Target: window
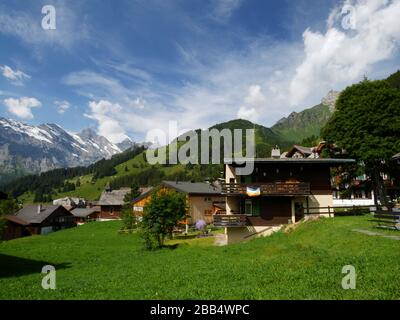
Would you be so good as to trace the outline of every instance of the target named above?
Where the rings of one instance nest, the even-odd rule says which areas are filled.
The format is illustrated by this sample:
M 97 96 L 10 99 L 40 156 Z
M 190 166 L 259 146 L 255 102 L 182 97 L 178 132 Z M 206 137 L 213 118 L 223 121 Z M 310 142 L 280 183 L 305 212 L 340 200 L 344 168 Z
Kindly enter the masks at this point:
M 252 201 L 250 199 L 246 199 L 248 200 L 245 200 L 245 214 L 251 216 L 252 214 Z

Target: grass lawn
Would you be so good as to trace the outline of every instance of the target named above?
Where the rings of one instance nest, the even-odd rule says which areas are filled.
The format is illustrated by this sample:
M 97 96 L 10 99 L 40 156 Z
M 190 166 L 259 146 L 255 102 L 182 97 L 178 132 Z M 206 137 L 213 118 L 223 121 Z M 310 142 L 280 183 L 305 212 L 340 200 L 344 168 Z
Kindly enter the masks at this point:
M 368 217 L 357 217 L 339 217 L 306 223 L 288 234 L 281 232 L 267 238 L 260 238 L 248 242 L 222 247 L 213 247 L 211 239 L 175 240 L 171 244 L 178 244 L 177 249 L 168 248 L 152 252 L 145 251 L 137 234 L 125 235 L 116 234 L 122 222 L 95 222 L 76 228 L 62 231 L 45 236 L 37 236 L 0 243 L 0 299 L 9 299 L 160 299 L 400 299 L 400 241 L 356 233 L 350 230 L 357 228 L 380 231 L 374 228 Z M 46 264 L 53 264 L 57 270 L 57 290 L 47 290 L 41 288 L 41 267 Z M 349 264 L 355 266 L 357 273 L 357 290 L 343 290 L 341 286 L 342 276 L 342 267 Z M 394 231 L 392 235 L 400 235 Z

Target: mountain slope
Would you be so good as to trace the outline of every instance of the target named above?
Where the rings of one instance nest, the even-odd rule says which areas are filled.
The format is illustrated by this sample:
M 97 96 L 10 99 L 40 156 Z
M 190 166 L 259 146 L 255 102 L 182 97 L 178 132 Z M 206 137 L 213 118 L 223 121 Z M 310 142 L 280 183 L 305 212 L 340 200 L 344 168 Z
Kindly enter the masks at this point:
M 281 137 L 281 138 L 298 143 L 311 136 L 319 137 L 320 131 L 325 125 L 333 113 L 335 104 L 340 92 L 330 91 L 327 96 L 323 98 L 320 104 L 308 109 L 306 109 L 298 113 L 294 112 L 287 117 L 283 118 L 276 123 L 271 129 Z
M 240 129 L 244 130 L 249 129 L 255 129 L 256 155 L 258 157 L 269 157 L 271 153 L 271 149 L 277 145 L 281 148 L 287 148 L 293 144 L 291 140 L 277 133 L 271 129 L 258 124 L 255 124 L 247 120 L 239 119 L 228 121 L 228 122 L 217 124 L 210 128 L 211 129 L 215 128 L 219 130 L 226 129 L 232 130 L 236 129 Z M 245 131 L 242 133 L 245 134 Z
M 120 148 L 103 137 L 98 135 L 92 129 L 85 129 L 81 133 L 75 134 L 69 133 L 61 127 L 55 124 L 42 124 L 38 126 L 33 126 L 9 119 L 0 118 L 0 183 L 4 183 L 7 180 L 22 175 L 32 173 L 40 173 L 53 169 L 63 167 L 85 166 L 89 165 L 102 158 L 109 158 L 113 155 L 122 152 Z

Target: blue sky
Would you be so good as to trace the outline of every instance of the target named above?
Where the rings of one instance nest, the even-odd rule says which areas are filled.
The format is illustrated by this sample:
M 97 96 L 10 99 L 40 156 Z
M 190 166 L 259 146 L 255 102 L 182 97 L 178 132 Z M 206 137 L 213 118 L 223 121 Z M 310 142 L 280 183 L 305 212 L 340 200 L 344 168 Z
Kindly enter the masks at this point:
M 74 133 L 90 126 L 116 143 L 128 135 L 136 140 L 143 140 L 150 129 L 168 129 L 168 121 L 176 120 L 180 129 L 205 128 L 219 122 L 241 117 L 269 126 L 290 113 L 318 104 L 330 89 L 341 90 L 347 85 L 358 81 L 365 75 L 373 79 L 383 78 L 397 70 L 399 65 L 400 15 L 400 1 L 370 0 L 338 1 L 330 0 L 275 0 L 151 0 L 13 1 L 4 0 L 0 5 L 0 115 L 33 124 L 55 122 Z M 56 30 L 41 29 L 42 7 L 51 4 L 56 10 Z M 350 12 L 356 23 L 350 29 L 342 24 Z M 352 11 L 341 10 L 349 5 Z

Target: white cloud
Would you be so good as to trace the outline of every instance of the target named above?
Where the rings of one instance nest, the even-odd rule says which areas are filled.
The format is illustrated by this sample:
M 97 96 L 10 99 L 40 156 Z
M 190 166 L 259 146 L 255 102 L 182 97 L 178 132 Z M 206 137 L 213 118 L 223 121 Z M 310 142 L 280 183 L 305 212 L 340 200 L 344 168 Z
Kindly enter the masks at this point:
M 65 100 L 61 101 L 54 101 L 54 103 L 57 108 L 58 113 L 60 114 L 64 114 L 70 107 L 71 106 L 69 102 Z
M 238 111 L 237 116 L 240 119 L 244 119 L 255 122 L 255 120 L 256 122 L 258 117 L 257 114 L 257 110 L 256 112 L 255 108 L 250 108 L 242 106 Z
M 22 85 L 24 80 L 32 78 L 27 74 L 25 73 L 20 70 L 14 70 L 10 67 L 6 65 L 3 66 L 0 66 L 0 70 L 2 71 L 2 75 L 11 82 L 16 85 Z
M 25 119 L 32 119 L 33 117 L 32 110 L 30 109 L 34 108 L 39 107 L 41 106 L 41 102 L 35 98 L 27 97 L 21 97 L 23 98 L 16 99 L 12 98 L 8 98 L 3 101 L 4 104 L 7 108 L 9 112 L 15 115 L 20 118 Z
M 255 122 L 259 120 L 260 113 L 266 110 L 262 110 L 265 105 L 265 97 L 261 90 L 261 85 L 251 85 L 248 89 L 248 95 L 243 99 L 247 106 L 242 106 L 238 111 L 237 116 L 238 118 L 245 119 Z
M 96 72 L 85 70 L 69 74 L 64 80 L 66 84 L 76 87 L 79 93 L 85 96 L 96 105 L 102 100 L 112 106 L 118 107 L 118 111 L 102 113 L 92 107 L 87 115 L 98 122 L 102 134 L 113 140 L 120 140 L 125 133 L 134 134 L 137 139 L 142 139 L 149 130 L 157 128 L 167 131 L 169 120 L 179 120 L 179 127 L 192 128 L 206 128 L 216 123 L 240 117 L 268 126 L 294 111 L 299 111 L 318 104 L 330 89 L 339 90 L 361 79 L 364 74 L 372 77 L 382 74 L 379 62 L 388 62 L 387 70 L 396 71 L 396 64 L 400 26 L 397 22 L 400 2 L 388 2 L 377 0 L 361 0 L 354 3 L 357 14 L 357 30 L 342 30 L 341 25 L 341 7 L 335 8 L 327 19 L 327 29 L 323 32 L 317 32 L 306 29 L 300 42 L 277 42 L 265 37 L 246 39 L 247 47 L 239 51 L 228 51 L 219 47 L 203 48 L 196 52 L 196 46 L 189 46 L 191 51 L 180 50 L 183 57 L 180 65 L 163 70 L 164 74 L 177 74 L 181 76 L 184 69 L 184 78 L 179 85 L 170 85 L 158 79 L 155 74 L 141 73 L 140 81 L 128 81 L 117 72 Z M 132 76 L 137 79 L 137 70 L 132 69 Z M 115 71 L 120 71 L 124 68 L 114 66 Z M 107 129 L 103 123 L 108 123 L 111 129 Z
M 95 101 L 89 101 L 89 107 L 90 111 L 87 115 L 86 113 L 85 116 L 98 122 L 98 133 L 103 136 L 104 136 L 112 142 L 115 143 L 121 142 L 128 137 L 127 136 L 124 131 L 123 127 L 116 118 L 118 117 L 117 115 L 122 111 L 122 107 L 118 104 L 114 104 L 106 100 L 101 100 L 97 102 Z
M 295 105 L 303 101 L 314 90 L 326 89 L 333 84 L 347 84 L 359 79 L 377 63 L 393 57 L 399 48 L 400 32 L 400 24 L 398 20 L 400 13 L 400 1 L 372 0 L 361 0 L 359 1 L 345 1 L 343 5 L 352 5 L 355 22 L 355 29 L 346 30 L 342 28 L 342 19 L 346 19 L 349 13 L 342 15 L 340 7 L 333 9 L 327 21 L 327 29 L 325 33 L 314 32 L 308 29 L 303 34 L 305 59 L 297 68 L 296 74 L 292 80 L 290 86 L 291 104 Z

